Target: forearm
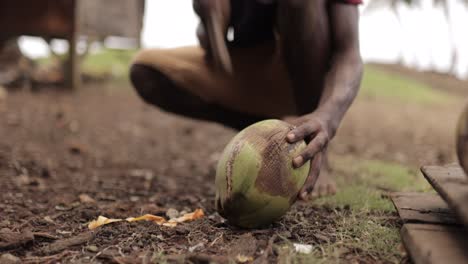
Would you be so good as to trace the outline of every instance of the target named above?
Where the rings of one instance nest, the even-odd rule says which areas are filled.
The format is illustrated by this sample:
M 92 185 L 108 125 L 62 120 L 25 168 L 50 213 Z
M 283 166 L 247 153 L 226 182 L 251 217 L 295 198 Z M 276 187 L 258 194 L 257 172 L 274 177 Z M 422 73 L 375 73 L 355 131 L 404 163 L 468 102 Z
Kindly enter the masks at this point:
M 362 78 L 363 66 L 361 58 L 358 52 L 351 52 L 337 55 L 332 61 L 332 66 L 325 79 L 325 85 L 319 105 L 319 106 L 315 112 L 327 121 L 329 127 L 330 139 L 334 136 L 336 131 L 344 116 L 354 100 L 358 92 Z

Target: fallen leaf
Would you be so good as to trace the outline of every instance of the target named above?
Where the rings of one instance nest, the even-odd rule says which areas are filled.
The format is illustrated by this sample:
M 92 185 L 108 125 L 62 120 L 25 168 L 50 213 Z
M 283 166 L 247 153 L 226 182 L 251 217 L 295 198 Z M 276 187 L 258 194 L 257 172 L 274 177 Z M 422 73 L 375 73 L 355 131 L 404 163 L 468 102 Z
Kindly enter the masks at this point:
M 175 227 L 179 224 L 176 222 L 165 222 L 167 223 L 163 223 L 162 225 L 168 227 Z
M 92 230 L 103 225 L 109 224 L 111 223 L 123 221 L 122 219 L 110 219 L 106 217 L 102 216 L 99 216 L 97 220 L 95 220 L 91 221 L 88 225 L 88 228 Z
M 161 225 L 166 222 L 166 221 L 167 220 L 162 217 L 149 214 L 147 214 L 142 216 L 134 218 L 132 217 L 126 219 L 126 221 L 130 222 L 143 221 L 151 221 L 159 225 Z
M 242 263 L 252 262 L 253 260 L 253 258 L 249 256 L 245 256 L 240 254 L 236 257 L 237 262 Z
M 81 203 L 87 203 L 89 204 L 97 202 L 93 199 L 93 198 L 86 194 L 80 194 L 79 197 Z
M 202 209 L 198 209 L 191 213 L 188 213 L 178 218 L 172 219 L 168 221 L 164 218 L 159 216 L 148 214 L 142 215 L 144 216 L 126 218 L 125 221 L 129 222 L 146 221 L 150 221 L 163 226 L 170 227 L 174 227 L 181 223 L 195 220 L 204 217 L 204 213 Z M 88 226 L 89 229 L 94 229 L 103 225 L 109 224 L 110 223 L 124 221 L 121 219 L 110 219 L 103 216 L 99 216 L 97 220 L 94 220 L 89 223 Z
M 183 216 L 169 220 L 168 223 L 181 223 L 195 220 L 204 217 L 204 213 L 202 209 L 198 209 L 194 211 L 195 212 L 184 214 Z

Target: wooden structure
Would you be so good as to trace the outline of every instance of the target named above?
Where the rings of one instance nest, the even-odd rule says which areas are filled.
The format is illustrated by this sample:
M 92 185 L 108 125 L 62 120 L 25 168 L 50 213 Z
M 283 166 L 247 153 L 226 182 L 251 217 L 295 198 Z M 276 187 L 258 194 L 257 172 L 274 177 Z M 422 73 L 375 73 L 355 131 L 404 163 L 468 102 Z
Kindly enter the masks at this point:
M 0 0 L 0 40 L 23 35 L 39 36 L 50 39 L 55 38 L 65 39 L 69 41 L 69 51 L 67 77 L 70 87 L 78 87 L 80 79 L 79 64 L 76 47 L 79 36 L 86 36 L 101 39 L 107 36 L 115 36 L 135 39 L 139 43 L 143 24 L 144 6 L 144 0 L 27 0 Z
M 401 233 L 404 244 L 412 259 L 416 264 L 423 263 L 468 263 L 468 178 L 462 169 L 457 165 L 451 165 L 447 166 L 428 166 L 421 168 L 425 177 L 438 194 L 428 193 L 397 193 L 392 196 L 392 200 L 404 224 Z

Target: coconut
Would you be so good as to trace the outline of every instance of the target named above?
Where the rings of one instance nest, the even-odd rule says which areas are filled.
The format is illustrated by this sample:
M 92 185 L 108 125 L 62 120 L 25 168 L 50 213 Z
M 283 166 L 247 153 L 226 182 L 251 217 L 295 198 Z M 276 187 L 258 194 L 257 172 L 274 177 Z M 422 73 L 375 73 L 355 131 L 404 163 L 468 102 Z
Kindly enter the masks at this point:
M 228 144 L 224 150 L 218 163 L 216 174 L 216 210 L 233 225 L 246 228 L 255 228 L 265 226 L 270 224 L 285 214 L 296 200 L 299 192 L 307 178 L 310 167 L 308 163 L 299 168 L 293 168 L 292 159 L 296 157 L 306 148 L 306 144 L 303 140 L 290 145 L 286 140 L 286 136 L 294 127 L 288 123 L 278 120 L 266 120 L 254 124 L 239 132 Z
M 468 176 L 468 105 L 467 105 L 461 115 L 458 121 L 457 128 L 456 142 L 457 154 L 458 159 L 461 166 L 467 174 Z

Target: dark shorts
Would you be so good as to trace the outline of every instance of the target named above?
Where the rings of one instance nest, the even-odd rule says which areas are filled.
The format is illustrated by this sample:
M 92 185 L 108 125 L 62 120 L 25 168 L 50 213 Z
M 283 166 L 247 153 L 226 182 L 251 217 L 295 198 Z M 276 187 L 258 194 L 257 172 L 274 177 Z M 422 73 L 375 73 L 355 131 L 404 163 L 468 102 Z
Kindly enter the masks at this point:
M 258 44 L 264 42 L 274 40 L 274 32 L 276 17 L 276 2 L 264 4 L 254 0 L 231 0 L 231 19 L 230 24 L 234 31 L 234 40 L 228 43 L 234 46 L 248 46 Z
M 262 1 L 254 0 L 231 0 L 231 19 L 230 24 L 234 31 L 234 40 L 228 43 L 232 46 L 240 47 L 245 46 L 250 46 L 261 43 L 274 40 L 275 36 L 275 29 L 277 13 L 277 0 L 266 0 Z M 362 0 L 329 0 L 331 1 L 346 4 L 358 5 L 362 3 Z M 316 0 L 308 0 L 312 2 Z

